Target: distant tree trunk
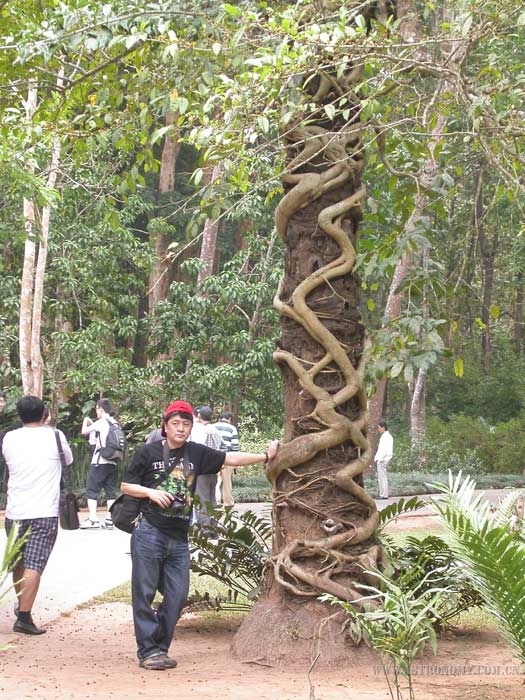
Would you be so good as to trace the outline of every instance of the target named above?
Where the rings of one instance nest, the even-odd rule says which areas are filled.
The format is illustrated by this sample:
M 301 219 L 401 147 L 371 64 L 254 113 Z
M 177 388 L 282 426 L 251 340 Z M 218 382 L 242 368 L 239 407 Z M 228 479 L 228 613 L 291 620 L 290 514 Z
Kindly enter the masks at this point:
M 206 278 L 213 274 L 216 256 L 217 240 L 219 225 L 219 220 L 215 219 L 207 218 L 204 225 L 201 244 L 200 259 L 203 265 L 199 272 L 197 282 L 199 284 Z M 211 184 L 219 178 L 222 167 L 218 164 L 208 171 L 204 184 Z
M 168 248 L 170 240 L 168 235 L 160 231 L 154 231 L 150 236 L 154 259 L 149 278 L 148 304 L 150 313 L 154 313 L 155 308 L 159 302 L 167 298 L 170 281 L 169 273 L 170 267 L 170 259 L 168 253 Z M 159 204 L 165 194 L 173 193 L 175 184 L 176 160 L 180 149 L 179 130 L 176 125 L 178 113 L 170 110 L 166 113 L 165 126 L 171 126 L 172 130 L 167 133 L 164 139 L 160 166 L 158 192 L 158 198 Z
M 414 207 L 404 227 L 404 235 L 414 229 L 424 215 L 428 200 L 428 190 L 438 171 L 438 166 L 434 156 L 435 148 L 442 138 L 446 124 L 445 115 L 440 115 L 432 129 L 428 147 L 430 156 L 424 163 L 419 174 L 421 190 L 414 198 Z M 399 291 L 399 287 L 409 272 L 413 264 L 413 254 L 411 250 L 405 250 L 396 265 L 390 288 L 383 323 L 385 328 L 399 317 L 402 307 L 403 293 Z M 398 15 L 401 19 L 399 32 L 407 41 L 419 43 L 423 59 L 427 50 L 424 46 L 420 17 L 413 0 L 398 0 L 396 4 Z M 374 451 L 379 437 L 376 428 L 378 422 L 385 410 L 384 400 L 387 378 L 383 377 L 376 382 L 375 394 L 369 400 L 370 423 L 372 428 L 370 437 Z M 461 64 L 467 49 L 466 42 L 459 41 L 447 46 L 443 61 L 448 65 Z M 415 419 L 413 412 L 415 408 L 411 391 L 410 394 L 410 422 L 417 424 L 418 442 L 424 430 L 424 418 L 421 414 Z M 449 80 L 442 80 L 435 91 L 435 97 L 451 89 Z M 424 411 L 424 407 L 417 401 L 418 411 Z M 449 13 L 451 8 L 445 8 L 443 13 Z M 424 383 L 424 376 L 418 379 Z
M 484 167 L 479 170 L 477 181 L 476 194 L 474 205 L 475 217 L 475 227 L 482 265 L 482 296 L 481 319 L 482 323 L 481 336 L 481 345 L 482 361 L 484 373 L 488 374 L 490 370 L 491 342 L 491 309 L 494 279 L 494 271 L 495 259 L 498 243 L 498 236 L 497 229 L 494 233 L 492 241 L 487 239 L 483 218 L 484 209 L 483 200 L 483 189 Z
M 36 224 L 35 205 L 33 200 L 24 197 L 23 204 L 23 210 L 26 234 L 21 284 L 19 332 L 19 348 L 22 385 L 24 394 L 35 394 L 34 377 L 31 362 L 33 293 L 36 256 Z M 30 124 L 36 110 L 37 104 L 37 84 L 33 80 L 28 89 L 28 95 L 25 105 L 26 121 Z
M 398 291 L 400 285 L 407 275 L 411 267 L 412 255 L 410 251 L 405 251 L 397 263 L 394 272 L 390 286 L 383 321 L 384 328 L 398 318 L 401 313 L 402 306 L 403 294 Z M 377 380 L 374 393 L 369 400 L 369 406 L 370 424 L 371 428 L 369 437 L 372 445 L 372 452 L 375 453 L 379 437 L 377 429 L 378 422 L 385 415 L 385 402 L 387 382 L 385 375 L 381 379 Z M 414 209 L 410 218 L 405 227 L 405 231 L 413 223 L 416 210 Z
M 524 320 L 523 311 L 524 300 L 523 279 L 523 273 L 521 270 L 517 273 L 516 280 L 516 296 L 514 305 L 513 320 L 513 338 L 514 350 L 518 355 L 522 355 L 524 350 L 524 344 L 523 339 L 524 335 L 523 330 L 523 324 Z
M 41 350 L 41 334 L 45 271 L 47 263 L 47 251 L 50 223 L 51 208 L 48 203 L 42 209 L 39 227 L 36 220 L 36 209 L 34 201 L 24 198 L 23 206 L 26 232 L 26 236 L 21 284 L 19 338 L 20 363 L 23 393 L 42 397 L 43 391 L 44 365 Z M 51 160 L 46 185 L 50 190 L 55 187 L 60 159 L 60 139 L 56 135 L 52 141 Z M 26 103 L 26 117 L 29 124 L 36 110 L 38 93 L 36 82 L 31 82 Z M 62 73 L 57 80 L 57 86 L 62 87 Z
M 411 431 L 413 440 L 421 440 L 425 435 L 425 396 L 426 374 L 425 370 L 420 369 L 416 377 L 412 393 L 411 410 Z

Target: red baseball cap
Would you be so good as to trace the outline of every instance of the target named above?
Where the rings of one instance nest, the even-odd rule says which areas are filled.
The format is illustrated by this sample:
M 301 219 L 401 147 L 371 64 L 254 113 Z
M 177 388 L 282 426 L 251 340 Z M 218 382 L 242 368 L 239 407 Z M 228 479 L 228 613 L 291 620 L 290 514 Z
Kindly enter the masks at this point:
M 165 410 L 162 416 L 162 424 L 161 433 L 165 438 L 166 434 L 164 427 L 165 422 L 167 422 L 171 416 L 177 413 L 188 414 L 193 421 L 193 410 L 190 404 L 182 400 L 176 400 L 169 404 Z

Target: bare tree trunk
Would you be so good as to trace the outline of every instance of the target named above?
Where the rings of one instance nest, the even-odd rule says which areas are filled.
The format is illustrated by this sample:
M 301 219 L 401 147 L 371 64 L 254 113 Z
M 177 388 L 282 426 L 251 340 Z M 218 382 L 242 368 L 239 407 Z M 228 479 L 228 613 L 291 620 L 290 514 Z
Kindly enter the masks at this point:
M 148 303 L 150 313 L 154 313 L 155 308 L 159 302 L 165 300 L 167 296 L 170 282 L 169 273 L 171 263 L 168 252 L 169 238 L 164 232 L 156 231 L 151 234 L 151 243 L 154 257 L 154 261 L 149 279 Z M 180 148 L 179 131 L 176 125 L 178 113 L 168 110 L 165 120 L 166 126 L 170 126 L 174 129 L 167 133 L 164 139 L 160 168 L 158 192 L 159 200 L 165 195 L 174 191 L 176 160 Z
M 404 226 L 403 235 L 406 235 L 416 227 L 423 216 L 428 202 L 427 189 L 436 175 L 438 167 L 434 155 L 434 149 L 442 137 L 446 123 L 444 115 L 440 115 L 432 129 L 429 145 L 429 157 L 422 166 L 418 180 L 420 185 L 423 189 L 414 197 L 414 206 L 411 214 Z M 409 250 L 405 250 L 396 265 L 391 283 L 383 320 L 383 328 L 387 326 L 398 318 L 402 310 L 403 294 L 398 289 L 411 269 L 413 262 L 413 253 Z M 423 48 L 422 38 L 423 34 L 420 24 L 419 16 L 414 6 L 413 0 L 398 0 L 397 5 L 398 16 L 401 18 L 400 33 L 407 41 L 419 42 Z M 375 391 L 369 401 L 370 426 L 371 425 L 370 437 L 373 453 L 378 443 L 377 423 L 385 412 L 385 398 L 387 378 L 383 377 L 376 382 Z M 461 62 L 467 49 L 466 42 L 458 42 L 449 48 L 450 53 L 446 60 Z M 450 85 L 447 80 L 443 80 L 436 91 L 435 100 L 442 93 L 450 89 Z M 390 168 L 387 160 L 385 164 Z
M 34 394 L 34 379 L 31 364 L 32 330 L 33 288 L 34 281 L 36 254 L 36 218 L 34 201 L 24 197 L 23 204 L 23 209 L 26 233 L 21 284 L 19 334 L 19 348 L 22 385 L 24 394 Z M 28 96 L 25 105 L 26 121 L 30 124 L 37 106 L 37 85 L 35 81 L 31 81 L 28 90 Z
M 20 349 L 20 361 L 23 390 L 25 394 L 31 394 L 42 397 L 43 389 L 44 364 L 41 352 L 41 334 L 45 271 L 47 263 L 47 251 L 50 226 L 51 207 L 48 203 L 43 207 L 40 222 L 40 232 L 37 252 L 35 206 L 33 201 L 24 199 L 24 216 L 26 223 L 26 237 L 21 288 L 19 345 Z M 56 183 L 60 158 L 60 139 L 56 134 L 53 139 L 50 166 L 46 184 L 49 189 L 53 189 Z M 26 107 L 26 115 L 28 122 L 32 119 L 37 103 L 37 87 L 34 83 L 30 86 Z M 62 87 L 62 73 L 57 80 L 57 86 Z
M 407 275 L 411 267 L 412 255 L 410 251 L 405 251 L 396 265 L 390 286 L 385 311 L 383 322 L 384 328 L 400 316 L 402 306 L 403 294 L 398 291 L 400 285 Z M 379 421 L 385 413 L 385 402 L 387 382 L 386 375 L 376 382 L 375 392 L 371 397 L 369 401 L 369 408 L 370 424 L 371 428 L 369 437 L 372 445 L 372 453 L 375 453 L 379 437 L 377 426 Z M 408 226 L 413 224 L 416 213 L 415 208 L 410 218 L 405 227 L 405 233 Z
M 202 241 L 201 246 L 200 259 L 203 265 L 199 272 L 197 282 L 199 284 L 206 278 L 213 274 L 216 254 L 217 238 L 219 227 L 219 220 L 208 218 L 205 222 L 202 235 Z M 220 164 L 216 164 L 206 178 L 205 184 L 210 184 L 217 180 L 222 169 Z
M 513 320 L 513 338 L 514 350 L 520 357 L 523 353 L 524 348 L 523 335 L 523 311 L 524 301 L 523 278 L 522 270 L 517 273 L 516 284 L 516 296 L 514 305 Z
M 498 241 L 498 234 L 496 229 L 492 242 L 487 240 L 483 218 L 483 184 L 484 170 L 482 166 L 478 174 L 474 207 L 475 217 L 475 226 L 481 259 L 482 269 L 482 298 L 481 319 L 482 323 L 481 336 L 481 348 L 483 369 L 485 374 L 489 374 L 490 368 L 491 342 L 491 308 L 494 279 L 494 264 Z

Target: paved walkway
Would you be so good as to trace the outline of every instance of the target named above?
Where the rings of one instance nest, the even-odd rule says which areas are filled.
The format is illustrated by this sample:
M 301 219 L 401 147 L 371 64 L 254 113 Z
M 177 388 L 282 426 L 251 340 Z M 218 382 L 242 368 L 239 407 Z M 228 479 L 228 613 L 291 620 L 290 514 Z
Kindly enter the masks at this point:
M 68 614 L 80 604 L 108 590 L 129 580 L 131 572 L 131 558 L 129 552 L 129 535 L 116 529 L 64 531 L 59 528 L 58 538 L 43 576 L 33 611 L 36 623 L 44 625 L 64 614 Z M 16 598 L 12 589 L 0 601 L 0 645 L 13 636 L 12 627 L 14 621 L 13 606 Z M 0 529 L 0 559 L 3 555 L 5 544 L 5 529 Z
M 131 536 L 116 529 L 66 531 L 59 529 L 57 541 L 42 579 L 40 588 L 34 608 L 35 621 L 43 626 L 62 615 L 67 615 L 79 605 L 129 580 L 131 573 L 131 563 L 129 541 Z M 0 601 L 0 645 L 17 636 L 12 632 L 13 618 L 14 591 L 10 590 Z M 235 506 L 241 513 L 249 509 L 260 515 L 270 518 L 271 508 L 270 503 L 248 503 Z M 496 502 L 508 491 L 502 490 L 484 491 L 486 497 L 492 502 Z M 3 526 L 0 530 L 0 560 L 3 556 L 5 544 L 5 531 Z M 377 501 L 379 510 L 400 498 L 396 497 Z M 423 508 L 412 515 L 427 515 L 431 513 L 431 508 Z

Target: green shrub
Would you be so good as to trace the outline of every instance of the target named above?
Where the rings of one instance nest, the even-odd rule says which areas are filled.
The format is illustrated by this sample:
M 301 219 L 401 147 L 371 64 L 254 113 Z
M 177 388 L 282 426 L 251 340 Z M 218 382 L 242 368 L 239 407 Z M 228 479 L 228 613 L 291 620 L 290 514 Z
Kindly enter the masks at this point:
M 427 419 L 425 438 L 414 448 L 411 444 L 407 428 L 399 425 L 392 430 L 394 437 L 394 454 L 390 467 L 390 472 L 414 472 L 421 471 L 446 473 L 449 469 L 454 472 L 461 471 L 477 475 L 489 473 L 508 474 L 524 474 L 525 434 L 525 412 L 507 422 L 491 425 L 481 418 L 474 418 L 464 415 L 455 416 L 445 422 L 434 416 Z

